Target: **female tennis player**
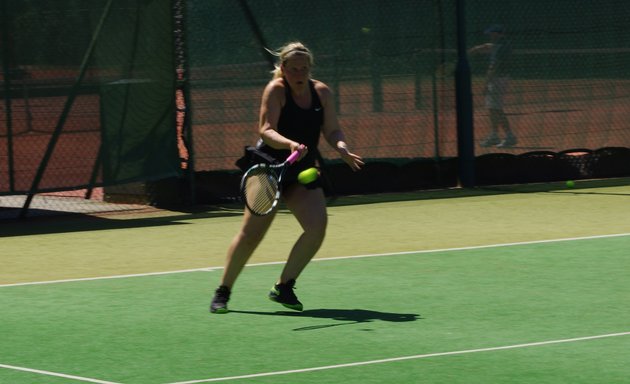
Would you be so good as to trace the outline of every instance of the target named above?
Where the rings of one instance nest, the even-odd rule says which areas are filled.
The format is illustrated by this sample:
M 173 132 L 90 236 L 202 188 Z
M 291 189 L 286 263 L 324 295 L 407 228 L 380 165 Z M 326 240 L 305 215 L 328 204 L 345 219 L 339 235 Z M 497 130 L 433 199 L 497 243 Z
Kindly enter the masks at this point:
M 335 149 L 352 170 L 359 171 L 364 164 L 362 158 L 349 150 L 343 131 L 339 127 L 333 93 L 325 83 L 311 78 L 311 70 L 314 60 L 311 52 L 302 42 L 291 42 L 273 53 L 279 58 L 271 80 L 264 89 L 260 108 L 259 131 L 260 135 L 259 148 L 281 162 L 295 151 L 300 151 L 300 156 L 295 164 L 289 167 L 281 182 L 283 201 L 296 218 L 303 230 L 291 250 L 279 278 L 270 291 L 269 298 L 293 310 L 302 311 L 303 307 L 293 291 L 296 280 L 322 244 L 327 226 L 327 216 L 325 198 L 319 179 L 305 185 L 299 183 L 296 178 L 299 172 L 315 165 L 315 155 L 320 135 Z M 274 218 L 275 211 L 263 216 L 256 215 L 245 208 L 242 227 L 233 239 L 227 253 L 226 263 L 219 286 L 216 290 L 210 306 L 211 313 L 228 313 L 227 305 L 234 283 L 248 260 L 263 238 Z

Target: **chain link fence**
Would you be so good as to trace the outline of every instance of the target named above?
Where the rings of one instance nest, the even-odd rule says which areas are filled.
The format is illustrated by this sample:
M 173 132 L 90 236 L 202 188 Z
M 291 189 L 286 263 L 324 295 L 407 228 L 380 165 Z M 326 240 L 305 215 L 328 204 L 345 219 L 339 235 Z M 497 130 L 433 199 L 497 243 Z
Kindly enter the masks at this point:
M 451 160 L 458 156 L 454 73 L 457 60 L 457 26 L 455 1 L 444 0 L 424 1 L 320 1 L 315 8 L 305 1 L 266 1 L 189 1 L 188 30 L 191 93 L 196 171 L 204 175 L 202 195 L 222 195 L 227 176 L 216 171 L 236 170 L 234 163 L 242 154 L 242 148 L 257 141 L 258 110 L 263 86 L 270 78 L 270 64 L 263 48 L 275 49 L 292 40 L 301 40 L 314 51 L 316 60 L 313 76 L 334 88 L 341 123 L 354 150 L 369 160 L 365 173 L 353 175 L 337 168 L 332 171 L 338 191 L 359 193 L 373 190 L 377 174 L 398 175 L 396 180 L 386 179 L 396 189 L 449 186 L 457 185 L 456 164 Z M 465 7 L 466 35 L 473 94 L 475 147 L 479 183 L 547 181 L 575 175 L 570 165 L 580 163 L 578 177 L 622 176 L 630 173 L 626 160 L 604 172 L 601 160 L 611 155 L 626 159 L 630 138 L 630 71 L 630 11 L 621 0 L 601 3 L 560 1 L 467 1 Z M 503 115 L 515 142 L 500 146 L 507 134 L 501 125 L 493 126 L 494 112 L 488 108 L 488 72 L 493 52 L 472 49 L 491 42 L 493 26 L 501 28 L 501 38 L 511 46 L 509 62 L 502 71 L 506 86 L 501 90 Z M 546 169 L 526 166 L 505 169 L 506 158 L 521 164 L 546 164 Z M 322 145 L 322 155 L 334 164 L 335 154 Z M 566 169 L 572 172 L 545 176 L 551 163 L 553 169 Z M 487 140 L 495 131 L 498 137 L 494 143 Z
M 82 212 L 129 209 L 129 205 L 105 204 L 109 201 L 121 201 L 138 205 L 149 203 L 151 198 L 147 197 L 148 183 L 181 175 L 177 148 L 175 96 L 176 84 L 173 5 L 168 1 L 143 1 L 102 0 L 49 2 L 35 0 L 18 2 L 2 0 L 0 4 L 2 76 L 0 86 L 3 97 L 0 113 L 0 215 L 25 216 L 28 211 Z
M 368 160 L 364 172 L 350 174 L 324 144 L 320 148 L 333 193 L 363 193 L 397 190 L 456 186 L 458 149 L 455 71 L 458 66 L 456 0 L 323 0 L 316 3 L 300 0 L 249 1 L 245 0 L 61 0 L 56 2 L 0 0 L 2 77 L 0 85 L 3 97 L 0 113 L 0 212 L 11 212 L 45 197 L 41 210 L 72 211 L 79 202 L 88 204 L 129 203 L 147 204 L 205 202 L 236 198 L 240 173 L 235 164 L 245 146 L 256 143 L 260 98 L 273 64 L 264 48 L 275 49 L 294 39 L 304 42 L 315 53 L 314 77 L 329 84 L 335 93 L 340 122 L 354 150 Z M 480 184 L 551 181 L 566 178 L 630 176 L 630 8 L 621 0 L 598 1 L 465 1 L 465 39 L 471 76 L 476 180 Z M 500 53 L 488 48 L 498 33 L 507 49 Z M 500 71 L 490 66 L 503 59 Z

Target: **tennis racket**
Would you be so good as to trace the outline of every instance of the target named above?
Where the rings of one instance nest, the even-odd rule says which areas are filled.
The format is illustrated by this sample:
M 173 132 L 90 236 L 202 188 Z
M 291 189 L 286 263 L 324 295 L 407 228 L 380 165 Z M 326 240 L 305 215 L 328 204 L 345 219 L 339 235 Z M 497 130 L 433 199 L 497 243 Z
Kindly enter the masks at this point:
M 262 216 L 269 214 L 277 205 L 280 198 L 280 184 L 287 167 L 294 163 L 300 155 L 300 151 L 294 151 L 283 163 L 276 165 L 272 165 L 264 163 L 257 164 L 249 168 L 243 176 L 241 182 L 241 194 L 247 208 L 255 215 Z

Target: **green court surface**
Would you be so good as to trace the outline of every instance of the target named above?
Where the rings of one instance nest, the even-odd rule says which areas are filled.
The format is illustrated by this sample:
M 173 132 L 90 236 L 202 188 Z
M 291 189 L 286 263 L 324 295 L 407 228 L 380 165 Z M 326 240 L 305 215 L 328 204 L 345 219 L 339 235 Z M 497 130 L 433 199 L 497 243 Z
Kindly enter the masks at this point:
M 630 187 L 624 184 L 589 188 L 504 191 L 447 191 L 400 196 L 387 202 L 385 197 L 339 202 L 330 207 L 329 236 L 319 255 L 298 281 L 296 293 L 305 306 L 304 313 L 288 312 L 265 296 L 280 272 L 281 262 L 297 232 L 291 216 L 281 213 L 266 241 L 236 283 L 228 315 L 208 314 L 209 301 L 220 276 L 224 247 L 240 222 L 240 215 L 232 211 L 187 214 L 165 213 L 144 217 L 48 220 L 2 227 L 3 269 L 0 273 L 0 331 L 0 383 L 37 384 L 79 383 L 172 384 L 216 382 L 254 383 L 630 383 L 627 353 L 630 348 L 630 259 L 627 254 L 630 247 Z

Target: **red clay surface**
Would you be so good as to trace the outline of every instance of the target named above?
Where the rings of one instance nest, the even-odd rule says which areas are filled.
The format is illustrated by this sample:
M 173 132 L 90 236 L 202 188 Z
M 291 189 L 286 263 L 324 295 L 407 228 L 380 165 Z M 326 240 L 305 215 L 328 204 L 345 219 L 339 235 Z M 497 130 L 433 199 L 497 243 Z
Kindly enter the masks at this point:
M 610 146 L 630 146 L 630 81 L 589 79 L 552 81 L 514 80 L 505 107 L 519 140 L 518 146 L 508 149 L 476 147 L 476 155 L 497 152 L 522 153 L 540 150 L 556 152 L 576 148 L 593 149 Z M 455 98 L 452 78 L 437 79 L 435 85 L 430 77 L 423 79 L 419 90 L 420 98 L 418 108 L 415 97 L 414 77 L 383 78 L 382 111 L 374 112 L 372 87 L 369 80 L 341 83 L 337 91 L 340 107 L 340 122 L 354 151 L 366 158 L 413 158 L 452 157 L 457 156 Z M 256 131 L 261 86 L 230 88 L 205 88 L 193 83 L 192 101 L 188 107 L 192 113 L 195 161 L 195 169 L 199 171 L 236 169 L 234 162 L 243 154 L 243 146 L 254 144 L 257 138 Z M 70 188 L 88 184 L 100 143 L 100 116 L 98 95 L 80 95 L 76 100 L 39 188 Z M 12 98 L 12 108 L 14 191 L 28 191 L 65 103 L 65 97 Z M 0 194 L 9 192 L 9 145 L 4 99 L 0 109 Z M 488 131 L 488 116 L 484 109 L 480 80 L 475 80 L 473 86 L 475 111 L 474 120 L 476 140 L 480 141 Z M 324 157 L 337 158 L 325 145 L 321 144 Z M 180 140 L 181 153 L 184 158 L 187 154 Z M 181 123 L 183 116 L 181 111 L 177 119 Z

